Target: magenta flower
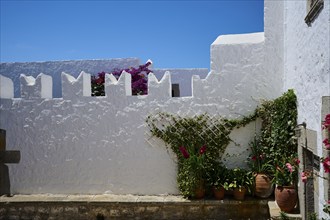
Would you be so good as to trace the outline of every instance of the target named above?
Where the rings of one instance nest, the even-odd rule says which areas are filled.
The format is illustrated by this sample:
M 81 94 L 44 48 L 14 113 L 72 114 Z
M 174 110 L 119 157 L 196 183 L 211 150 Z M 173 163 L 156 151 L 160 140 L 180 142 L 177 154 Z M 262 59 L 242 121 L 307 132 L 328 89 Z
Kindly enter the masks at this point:
M 324 167 L 325 173 L 330 173 L 330 157 L 326 157 L 322 162 Z
M 190 157 L 190 156 L 187 150 L 184 146 L 183 146 L 179 147 L 179 149 L 180 151 L 184 157 L 185 159 L 186 157 L 186 159 Z
M 199 151 L 200 155 L 204 154 L 206 151 L 206 145 L 203 145 L 200 149 Z
M 302 182 L 306 183 L 307 182 L 307 178 L 308 178 L 306 173 L 304 172 L 302 172 L 301 175 Z
M 323 144 L 325 145 L 326 149 L 330 149 L 330 146 L 329 139 L 327 138 L 323 140 Z
M 324 129 L 328 128 L 330 132 L 330 114 L 327 114 L 325 118 L 325 120 L 323 124 L 322 125 L 323 130 Z
M 295 158 L 294 161 L 298 166 L 300 164 L 300 160 L 297 158 Z
M 294 169 L 290 163 L 286 163 L 286 167 L 287 167 L 290 173 L 291 173 L 295 170 Z

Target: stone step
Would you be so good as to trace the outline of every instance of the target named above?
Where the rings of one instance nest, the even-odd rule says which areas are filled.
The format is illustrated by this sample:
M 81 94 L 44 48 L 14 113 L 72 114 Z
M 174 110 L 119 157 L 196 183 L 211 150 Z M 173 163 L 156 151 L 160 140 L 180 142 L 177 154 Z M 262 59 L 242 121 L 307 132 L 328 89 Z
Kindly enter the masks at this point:
M 144 196 L 122 195 L 48 195 L 16 195 L 12 197 L 8 197 L 4 196 L 0 197 L 0 219 L 21 219 L 25 220 L 32 219 L 59 219 L 64 220 L 68 219 L 91 220 L 113 219 L 115 220 L 146 219 L 150 220 L 181 219 L 201 220 L 206 219 L 212 220 L 221 219 L 230 219 L 237 220 L 242 219 L 261 220 L 270 219 L 268 204 L 268 200 L 259 200 L 247 197 L 245 201 L 236 201 L 231 199 L 217 200 L 206 199 L 204 200 L 188 200 L 178 196 L 172 196 L 168 195 L 160 196 Z

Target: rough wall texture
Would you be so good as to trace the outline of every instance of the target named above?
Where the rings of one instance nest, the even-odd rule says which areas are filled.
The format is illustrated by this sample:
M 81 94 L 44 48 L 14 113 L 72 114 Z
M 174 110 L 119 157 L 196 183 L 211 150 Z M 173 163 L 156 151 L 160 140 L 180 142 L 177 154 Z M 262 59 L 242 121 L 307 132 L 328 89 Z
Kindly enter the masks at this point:
M 10 165 L 11 188 L 13 193 L 82 193 L 149 194 L 178 193 L 176 185 L 176 167 L 175 158 L 167 152 L 165 146 L 159 141 L 150 138 L 146 126 L 145 119 L 149 114 L 162 111 L 184 115 L 193 115 L 207 112 L 211 114 L 218 114 L 232 118 L 237 118 L 252 112 L 257 101 L 251 98 L 256 89 L 254 86 L 258 79 L 252 81 L 248 78 L 234 79 L 227 81 L 225 76 L 223 82 L 215 79 L 219 76 L 211 71 L 205 80 L 194 78 L 192 82 L 193 92 L 196 96 L 175 98 L 171 98 L 171 75 L 167 72 L 161 81 L 157 80 L 153 73 L 149 75 L 149 92 L 147 96 L 131 96 L 130 74 L 123 74 L 118 81 L 109 75 L 106 76 L 106 97 L 88 97 L 88 74 L 82 72 L 77 79 L 67 74 L 62 73 L 62 90 L 63 98 L 41 98 L 50 92 L 42 89 L 44 83 L 48 84 L 50 80 L 40 80 L 47 77 L 40 75 L 35 81 L 30 77 L 21 77 L 21 85 L 26 98 L 16 99 L 1 99 L 0 112 L 0 126 L 7 131 L 7 149 L 16 149 L 21 151 L 22 158 L 20 164 Z M 236 146 L 228 146 L 227 153 L 234 154 L 240 158 L 229 166 L 243 166 L 249 141 L 253 138 L 255 125 L 251 124 L 240 130 L 232 138 L 241 145 L 239 154 Z M 234 92 L 231 97 L 222 98 L 223 87 L 227 86 L 228 81 L 234 87 L 234 83 L 239 82 L 246 85 L 250 85 L 250 95 L 246 94 L 247 99 L 239 100 Z M 259 90 L 260 94 L 266 94 L 266 91 Z
M 289 1 L 286 4 L 286 8 L 285 49 L 286 56 L 285 63 L 285 74 L 284 89 L 291 88 L 295 88 L 298 97 L 299 109 L 298 107 L 299 123 L 305 121 L 308 128 L 317 131 L 320 135 L 321 107 L 322 96 L 330 96 L 330 72 L 329 68 L 330 54 L 329 36 L 330 30 L 330 1 L 324 1 L 324 8 L 310 27 L 303 21 L 307 13 L 306 2 L 302 1 L 301 2 Z
M 228 110 L 232 113 L 237 114 L 244 114 L 245 109 L 254 109 L 259 103 L 260 99 L 272 97 L 272 91 L 268 88 L 272 85 L 269 81 L 269 76 L 265 75 L 263 62 L 264 54 L 264 33 L 255 33 L 251 34 L 229 35 L 220 36 L 211 44 L 211 73 L 206 80 L 201 80 L 196 76 L 193 81 L 196 79 L 196 83 L 193 83 L 193 97 L 203 97 L 206 92 L 214 95 L 215 91 L 220 93 L 219 99 L 223 102 L 229 105 L 239 106 L 236 110 L 232 109 Z
M 179 84 L 180 94 L 181 97 L 186 96 L 192 96 L 191 84 L 192 76 L 195 75 L 199 75 L 201 79 L 202 78 L 204 79 L 207 75 L 209 71 L 208 69 L 198 68 L 194 68 L 196 69 L 153 69 L 153 72 L 159 80 L 160 79 L 162 78 L 165 72 L 170 71 L 171 75 L 172 84 Z
M 290 88 L 294 88 L 298 99 L 298 123 L 307 122 L 307 128 L 316 132 L 317 134 L 317 149 L 316 153 L 322 157 L 322 142 L 321 119 L 322 96 L 330 96 L 330 41 L 329 37 L 330 33 L 330 1 L 325 0 L 323 9 L 313 23 L 309 26 L 305 23 L 304 19 L 307 14 L 307 5 L 306 1 L 285 1 L 284 6 L 284 31 L 284 71 L 283 90 Z M 316 210 L 321 218 L 324 213 L 322 210 L 325 202 L 324 180 L 319 177 L 317 183 L 319 193 L 314 195 L 318 203 L 319 210 Z M 324 173 L 322 167 L 320 174 Z M 330 113 L 330 108 L 327 112 Z
M 272 98 L 276 98 L 282 94 L 283 90 L 283 80 L 284 74 L 283 70 L 284 68 L 283 64 L 284 56 L 284 9 L 284 1 L 264 0 L 264 26 L 265 40 L 264 55 L 265 53 L 263 64 L 264 62 L 264 70 L 268 80 L 272 82 L 270 86 L 270 92 L 272 92 Z

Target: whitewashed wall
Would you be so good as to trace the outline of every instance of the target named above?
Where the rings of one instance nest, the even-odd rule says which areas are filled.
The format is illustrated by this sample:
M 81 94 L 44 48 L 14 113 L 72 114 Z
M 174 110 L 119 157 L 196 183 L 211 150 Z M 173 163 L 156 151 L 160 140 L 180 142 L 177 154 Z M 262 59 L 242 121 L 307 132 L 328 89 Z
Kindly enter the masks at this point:
M 285 90 L 283 90 L 284 66 L 283 67 L 284 53 L 284 24 L 284 0 L 282 1 L 264 0 L 264 31 L 265 35 L 264 60 L 264 71 L 269 80 L 273 82 L 272 83 L 270 89 L 273 98 L 279 97 Z
M 192 76 L 195 75 L 201 76 L 199 77 L 203 79 L 208 75 L 209 70 L 205 68 L 193 68 L 175 69 L 171 68 L 173 69 L 151 69 L 159 81 L 163 76 L 165 72 L 170 71 L 171 75 L 172 84 L 179 84 L 180 94 L 181 97 L 187 96 L 191 96 L 192 95 L 191 84 Z
M 330 96 L 330 30 L 330 1 L 325 0 L 323 9 L 313 23 L 308 27 L 304 20 L 307 13 L 307 5 L 305 1 L 285 1 L 284 44 L 284 91 L 288 88 L 294 88 L 298 99 L 298 123 L 307 122 L 307 128 L 317 132 L 317 154 L 322 157 L 322 147 L 321 114 L 321 106 L 322 96 Z M 325 202 L 324 196 L 326 192 L 324 192 L 324 183 L 323 179 L 319 178 L 319 195 L 315 195 L 315 199 L 319 202 L 318 211 L 319 217 L 327 218 L 322 210 Z M 322 166 L 320 174 L 323 174 L 323 166 Z M 330 113 L 330 108 L 327 112 Z
M 68 74 L 62 73 L 62 90 L 63 98 L 49 98 L 51 92 L 46 89 L 51 81 L 51 77 L 40 74 L 36 79 L 22 75 L 21 80 L 23 98 L 10 99 L 14 94 L 5 94 L 1 100 L 0 111 L 0 120 L 1 128 L 7 130 L 7 148 L 21 150 L 22 158 L 19 164 L 9 165 L 12 193 L 84 193 L 149 194 L 178 193 L 176 182 L 176 167 L 175 158 L 167 152 L 164 145 L 159 141 L 150 138 L 145 122 L 146 117 L 152 113 L 163 111 L 189 116 L 206 112 L 232 118 L 236 118 L 253 112 L 256 101 L 250 97 L 257 91 L 254 83 L 258 83 L 258 79 L 240 78 L 239 81 L 249 86 L 251 95 L 245 94 L 247 98 L 237 101 L 236 93 L 232 93 L 232 97 L 222 98 L 223 87 L 234 88 L 235 80 L 214 80 L 220 77 L 218 73 L 210 72 L 206 79 L 199 79 L 195 77 L 192 81 L 193 92 L 194 96 L 175 98 L 171 97 L 171 78 L 168 72 L 159 83 L 154 74 L 149 75 L 149 94 L 145 96 L 131 96 L 130 74 L 123 74 L 119 81 L 108 75 L 106 85 L 107 97 L 89 97 L 90 86 L 89 81 L 90 75 L 82 72 L 77 80 Z M 245 166 L 244 161 L 247 155 L 248 143 L 254 135 L 254 122 L 245 128 L 233 132 L 240 135 L 233 138 L 241 147 L 242 154 L 237 155 L 236 163 L 229 163 L 230 166 Z M 237 146 L 231 145 L 226 151 L 230 154 L 237 154 Z M 11 83 L 1 84 L 5 91 L 13 91 Z M 1 82 L 8 81 L 2 75 Z M 257 90 L 263 95 L 267 91 Z

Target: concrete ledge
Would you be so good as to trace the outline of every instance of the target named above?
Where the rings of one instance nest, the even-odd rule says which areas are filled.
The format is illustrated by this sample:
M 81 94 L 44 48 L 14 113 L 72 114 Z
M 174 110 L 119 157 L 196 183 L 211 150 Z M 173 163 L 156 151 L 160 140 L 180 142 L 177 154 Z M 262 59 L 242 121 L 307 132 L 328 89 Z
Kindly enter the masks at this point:
M 238 201 L 226 199 L 224 200 L 188 200 L 178 196 L 144 196 L 122 195 L 16 195 L 12 197 L 0 197 L 0 219 L 64 219 L 77 219 L 81 220 L 98 219 L 155 219 L 159 220 L 168 219 L 190 219 L 194 220 L 213 219 L 251 219 L 255 220 L 262 219 L 269 219 L 268 200 L 257 200 L 252 198 L 248 198 L 244 201 Z

